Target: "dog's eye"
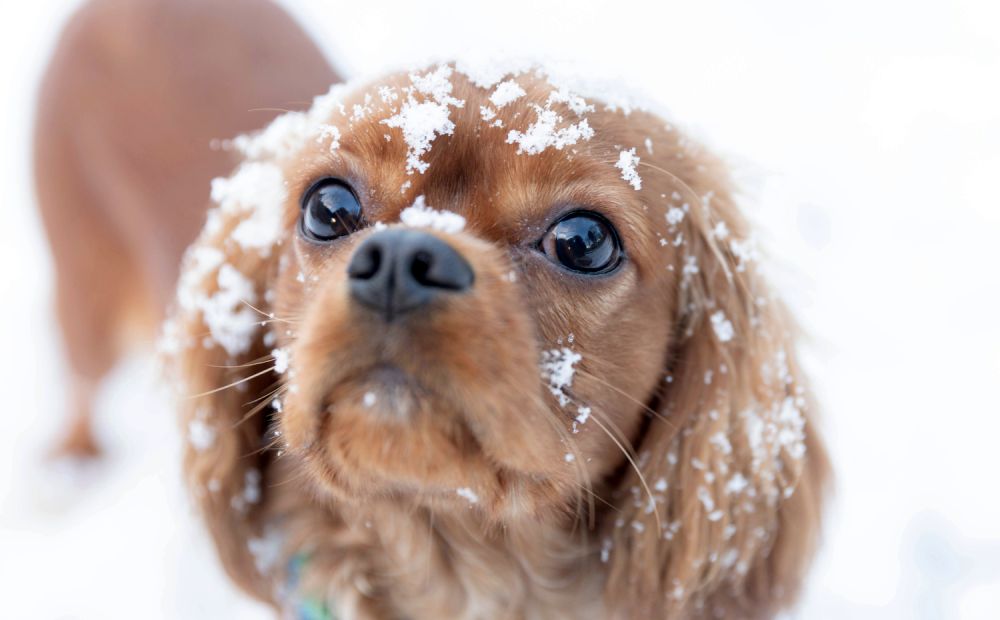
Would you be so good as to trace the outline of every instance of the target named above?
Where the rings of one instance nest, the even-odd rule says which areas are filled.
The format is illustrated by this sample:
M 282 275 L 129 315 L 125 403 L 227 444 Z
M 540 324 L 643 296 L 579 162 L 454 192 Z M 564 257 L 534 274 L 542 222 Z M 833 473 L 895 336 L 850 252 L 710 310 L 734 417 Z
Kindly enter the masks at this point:
M 541 242 L 541 248 L 550 259 L 573 271 L 591 274 L 608 272 L 617 267 L 621 260 L 622 253 L 620 241 L 614 228 L 605 218 L 595 213 L 578 211 L 568 214 L 556 222 L 546 233 Z
M 324 179 L 314 184 L 303 197 L 302 206 L 301 230 L 305 237 L 315 242 L 327 242 L 352 233 L 362 226 L 362 210 L 359 200 L 349 186 L 340 180 L 332 179 Z

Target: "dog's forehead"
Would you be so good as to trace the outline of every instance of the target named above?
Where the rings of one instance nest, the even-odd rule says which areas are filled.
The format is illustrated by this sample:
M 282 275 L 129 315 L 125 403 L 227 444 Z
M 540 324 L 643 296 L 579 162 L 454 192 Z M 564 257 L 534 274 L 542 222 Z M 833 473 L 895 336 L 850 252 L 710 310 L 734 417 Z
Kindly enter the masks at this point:
M 593 193 L 621 194 L 607 197 L 617 202 L 637 189 L 618 162 L 628 140 L 629 119 L 620 112 L 606 110 L 604 104 L 552 84 L 544 75 L 536 72 L 509 74 L 490 82 L 479 82 L 446 64 L 421 72 L 396 74 L 353 90 L 331 109 L 316 141 L 346 163 L 375 201 L 388 210 L 405 207 L 420 195 L 432 206 L 483 219 L 527 219 L 556 203 L 593 202 Z M 490 208 L 502 200 L 505 209 Z

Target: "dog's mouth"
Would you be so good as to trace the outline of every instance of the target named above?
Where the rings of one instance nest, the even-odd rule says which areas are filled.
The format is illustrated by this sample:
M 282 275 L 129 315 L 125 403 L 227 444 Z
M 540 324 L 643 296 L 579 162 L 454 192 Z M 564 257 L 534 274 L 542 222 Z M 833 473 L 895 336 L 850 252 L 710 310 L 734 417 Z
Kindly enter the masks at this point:
M 421 382 L 398 366 L 390 363 L 379 363 L 365 372 L 355 373 L 345 382 L 357 386 L 353 391 L 361 394 L 360 401 L 362 408 L 369 410 L 373 419 L 384 420 L 388 423 L 404 423 L 419 401 L 431 399 L 434 395 Z M 324 409 L 336 409 L 341 403 L 332 400 Z
M 546 406 L 537 369 L 514 363 L 496 375 L 485 363 L 466 365 L 469 360 L 445 360 L 430 353 L 390 361 L 364 353 L 379 348 L 379 337 L 370 336 L 367 346 L 351 352 L 355 363 L 346 363 L 336 371 L 311 377 L 305 368 L 300 374 L 298 394 L 290 395 L 280 421 L 290 451 L 304 456 L 302 462 L 313 485 L 340 501 L 366 502 L 378 497 L 409 497 L 422 504 L 460 508 L 508 507 L 517 499 L 519 511 L 530 505 L 527 495 L 554 497 L 560 493 L 538 489 L 565 484 L 575 474 L 565 461 L 566 450 L 553 427 L 552 412 Z M 535 384 L 527 383 L 520 373 L 530 375 Z M 527 386 L 513 391 L 508 386 Z
M 314 473 L 319 486 L 341 498 L 366 499 L 373 496 L 410 495 L 433 501 L 479 501 L 487 495 L 486 489 L 495 489 L 506 468 L 489 458 L 464 406 L 396 364 L 380 363 L 364 369 L 350 372 L 328 390 L 313 411 L 315 422 L 305 446 L 312 459 L 323 463 Z

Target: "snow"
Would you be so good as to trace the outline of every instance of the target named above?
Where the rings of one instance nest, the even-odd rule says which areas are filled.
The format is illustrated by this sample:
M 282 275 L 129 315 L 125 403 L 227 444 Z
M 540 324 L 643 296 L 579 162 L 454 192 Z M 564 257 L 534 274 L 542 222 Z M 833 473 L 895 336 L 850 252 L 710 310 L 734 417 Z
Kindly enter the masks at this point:
M 218 291 L 210 296 L 202 296 L 197 305 L 210 332 L 213 343 L 221 346 L 231 355 L 237 355 L 248 350 L 252 342 L 252 338 L 259 328 L 259 315 L 246 304 L 256 304 L 257 298 L 253 282 L 229 264 L 224 264 L 219 268 L 217 277 Z
M 457 489 L 456 490 L 456 494 L 460 497 L 466 500 L 470 505 L 478 503 L 479 499 L 478 495 L 471 489 L 467 487 L 462 487 Z
M 734 329 L 732 323 L 726 317 L 725 313 L 721 310 L 713 313 L 710 317 L 711 325 L 719 341 L 725 343 L 733 339 L 734 335 Z
M 518 145 L 518 153 L 536 155 L 551 147 L 560 150 L 577 143 L 582 140 L 589 140 L 594 136 L 594 132 L 585 118 L 578 122 L 559 127 L 564 122 L 564 118 L 551 109 L 547 109 L 537 105 L 532 105 L 538 118 L 525 131 L 511 130 L 508 134 L 507 143 Z
M 777 439 L 780 445 L 785 448 L 792 459 L 802 459 L 805 455 L 805 436 L 804 432 L 805 420 L 799 405 L 794 397 L 789 396 L 782 401 L 777 417 L 778 432 Z
M 400 214 L 400 221 L 407 226 L 432 228 L 441 232 L 454 234 L 460 232 L 464 229 L 466 222 L 464 217 L 451 211 L 441 210 L 436 210 L 426 205 L 425 197 L 421 195 L 415 199 L 413 204 L 405 209 Z
M 743 474 L 737 472 L 728 480 L 726 487 L 727 492 L 731 494 L 738 494 L 749 486 L 749 482 Z
M 430 165 L 421 158 L 430 148 L 432 142 L 439 135 L 450 135 L 454 130 L 454 124 L 450 119 L 447 107 L 432 101 L 417 102 L 411 98 L 403 106 L 399 113 L 382 122 L 391 127 L 400 128 L 408 146 L 407 173 L 412 174 L 414 170 L 424 174 Z
M 267 576 L 276 568 L 281 560 L 284 541 L 284 537 L 278 529 L 272 526 L 265 529 L 264 535 L 258 538 L 252 538 L 247 541 L 247 546 L 254 560 L 255 566 L 259 574 Z
M 241 512 L 245 512 L 249 510 L 250 506 L 258 504 L 261 500 L 262 496 L 261 482 L 262 484 L 262 475 L 260 471 L 252 467 L 245 472 L 244 481 L 244 486 L 240 494 L 233 497 L 231 502 L 233 509 Z
M 575 372 L 574 366 L 582 360 L 582 355 L 567 348 L 561 348 L 543 351 L 540 365 L 542 378 L 548 383 L 549 390 L 557 399 L 560 405 L 564 406 L 571 401 L 564 389 L 571 386 Z M 584 422 L 589 414 L 588 408 L 587 416 L 583 416 Z
M 367 408 L 373 407 L 376 402 L 376 397 L 375 393 L 369 391 L 364 394 L 362 399 L 363 405 Z
M 290 358 L 290 354 L 288 350 L 284 348 L 273 349 L 271 354 L 274 360 L 274 371 L 278 374 L 284 374 L 289 370 Z
M 712 234 L 716 239 L 723 240 L 727 238 L 729 234 L 728 227 L 724 221 L 719 221 L 713 229 Z
M 498 110 L 526 94 L 525 90 L 514 80 L 507 80 L 497 85 L 494 91 L 490 96 L 490 100 Z
M 211 448 L 214 444 L 216 436 L 216 431 L 202 417 L 198 417 L 189 421 L 188 430 L 188 441 L 196 451 L 202 452 Z
M 732 452 L 732 447 L 728 437 L 724 432 L 720 431 L 711 436 L 709 440 L 711 444 L 717 448 L 722 454 L 727 455 Z
M 422 174 L 428 169 L 429 164 L 420 158 L 431 148 L 432 143 L 439 135 L 451 135 L 456 127 L 450 117 L 450 107 L 462 108 L 465 103 L 451 96 L 452 85 L 449 79 L 453 70 L 447 65 L 441 65 L 436 69 L 423 74 L 409 74 L 413 86 L 407 89 L 407 98 L 398 113 L 381 122 L 392 128 L 399 128 L 408 147 L 406 171 L 408 175 L 416 171 Z M 425 95 L 418 99 L 417 94 Z
M 685 212 L 682 208 L 675 207 L 669 207 L 665 216 L 668 226 L 675 227 L 684 220 Z
M 985 0 L 873 3 L 849 0 L 815 20 L 790 0 L 750 5 L 730 0 L 654 9 L 627 2 L 609 12 L 598 3 L 580 2 L 570 11 L 519 0 L 498 11 L 494 5 L 403 3 L 326 5 L 289 0 L 301 24 L 352 73 L 369 74 L 425 55 L 447 58 L 472 49 L 497 59 L 490 48 L 579 58 L 579 64 L 649 91 L 734 166 L 742 207 L 760 227 L 759 243 L 773 258 L 770 274 L 811 336 L 806 358 L 837 469 L 836 493 L 821 553 L 801 608 L 787 616 L 812 620 L 993 619 L 1000 604 L 1000 501 L 989 490 L 999 421 L 988 413 L 1000 375 L 1000 293 L 987 283 L 1000 227 L 996 137 L 1000 131 L 1000 93 L 995 78 L 1000 55 L 995 29 L 1000 7 Z M 0 167 L 8 207 L 0 211 L 4 343 L 17 354 L 3 358 L 6 396 L 10 412 L 0 442 L 0 549 L 0 573 L 7 616 L 39 618 L 157 618 L 272 618 L 274 613 L 237 592 L 224 574 L 180 486 L 179 453 L 186 431 L 151 387 L 156 374 L 148 359 L 130 359 L 118 368 L 102 391 L 97 413 L 110 460 L 88 487 L 40 498 L 39 459 L 64 412 L 65 370 L 51 312 L 52 270 L 31 196 L 28 145 L 37 74 L 65 14 L 80 0 L 50 0 L 0 7 L 0 42 L 15 53 L 0 54 L 0 74 L 11 95 L 5 99 Z M 489 89 L 510 76 L 505 70 L 464 63 L 459 70 L 474 72 Z M 755 241 L 732 237 L 725 242 L 744 264 L 760 260 Z M 274 140 L 272 150 L 316 139 L 316 127 L 287 123 L 284 130 L 305 132 L 295 140 Z M 928 326 L 947 326 L 948 338 L 926 338 Z M 686 24 L 662 37 L 667 20 Z M 607 32 L 629 32 L 627 43 Z M 909 28 L 894 27 L 905 12 Z M 253 102 L 247 110 L 276 102 Z
M 309 116 L 303 113 L 293 113 L 279 116 L 263 130 L 255 134 L 238 136 L 233 139 L 233 144 L 237 150 L 250 159 L 260 159 L 268 157 L 287 158 L 301 147 L 304 137 L 309 135 L 313 128 Z
M 737 265 L 736 270 L 740 272 L 744 271 L 748 263 L 756 261 L 760 258 L 755 238 L 751 237 L 743 240 L 736 239 L 730 240 L 730 248 L 732 252 L 737 259 Z
M 328 149 L 332 152 L 340 148 L 340 144 L 341 132 L 337 126 L 329 124 L 322 124 L 319 135 L 316 139 L 318 144 L 322 144 L 329 139 Z
M 250 216 L 240 222 L 231 234 L 231 238 L 246 249 L 255 249 L 262 256 L 269 256 L 272 247 L 280 238 L 284 204 L 287 194 L 281 169 L 274 164 L 261 162 L 247 162 L 239 167 L 231 177 L 213 179 L 211 189 L 211 199 L 225 212 L 249 212 Z
M 508 74 L 517 75 L 527 72 L 533 67 L 535 61 L 522 58 L 512 58 L 508 55 L 500 56 L 487 54 L 477 55 L 473 47 L 470 54 L 461 54 L 457 55 L 456 69 L 480 88 L 490 88 L 501 81 Z
M 696 494 L 698 499 L 702 504 L 706 513 L 710 514 L 714 512 L 715 508 L 715 505 L 712 493 L 705 487 L 699 486 L 697 489 Z
M 636 168 L 641 159 L 636 155 L 636 148 L 630 148 L 632 149 L 620 151 L 618 160 L 615 165 L 621 172 L 622 179 L 629 183 L 636 191 L 641 190 L 642 182 Z

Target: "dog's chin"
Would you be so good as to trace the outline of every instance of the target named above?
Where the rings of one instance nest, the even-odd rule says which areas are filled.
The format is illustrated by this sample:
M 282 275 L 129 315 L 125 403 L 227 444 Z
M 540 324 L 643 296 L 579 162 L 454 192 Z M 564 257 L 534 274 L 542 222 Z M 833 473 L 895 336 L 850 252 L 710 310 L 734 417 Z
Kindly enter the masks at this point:
M 413 496 L 428 501 L 469 501 L 469 497 L 483 495 L 496 486 L 499 474 L 497 467 L 489 462 L 458 404 L 453 403 L 398 367 L 382 363 L 342 379 L 308 410 L 294 402 L 284 414 L 290 428 L 286 433 L 291 448 L 302 447 L 307 455 L 320 488 L 336 495 L 338 499 L 366 501 L 374 496 Z M 306 430 L 295 423 L 309 418 L 313 419 Z
M 457 403 L 398 367 L 381 364 L 341 379 L 309 408 L 291 399 L 283 415 L 284 434 L 291 452 L 299 455 L 313 487 L 339 502 L 363 505 L 379 499 L 404 499 L 426 507 L 449 510 L 475 509 L 497 516 L 540 515 L 569 502 L 563 482 L 565 462 L 554 462 L 551 474 L 529 471 L 510 465 L 517 460 L 517 444 L 505 446 L 508 458 L 502 463 L 490 456 L 491 451 L 474 420 L 485 412 L 472 411 L 477 403 Z

